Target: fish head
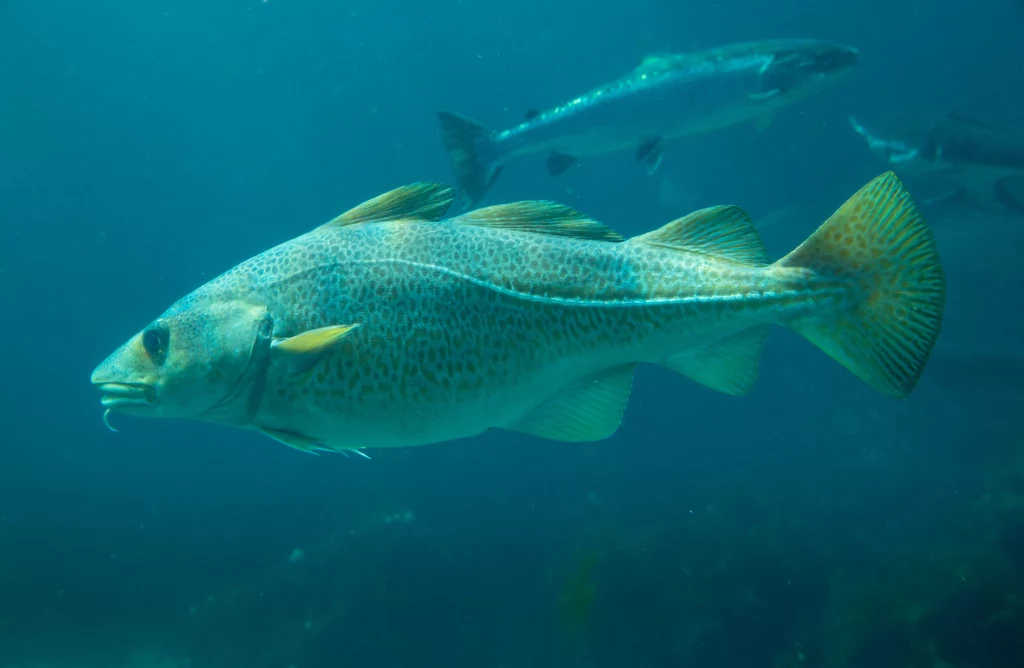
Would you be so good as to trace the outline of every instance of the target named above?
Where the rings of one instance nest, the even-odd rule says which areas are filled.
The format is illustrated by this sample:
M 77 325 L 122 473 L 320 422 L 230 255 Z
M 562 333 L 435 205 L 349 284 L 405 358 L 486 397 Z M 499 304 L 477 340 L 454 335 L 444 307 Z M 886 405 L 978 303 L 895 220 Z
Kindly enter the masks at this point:
M 103 394 L 102 403 L 107 410 L 152 417 L 188 418 L 238 424 L 250 417 L 262 394 L 268 363 L 274 322 L 265 307 L 242 300 L 210 300 L 191 296 L 172 307 L 117 349 L 92 372 L 91 381 Z
M 862 137 L 873 154 L 889 166 L 913 173 L 930 173 L 942 167 L 935 159 L 937 157 L 934 142 L 929 140 L 929 133 L 921 130 L 925 125 L 914 126 L 906 123 L 902 123 L 880 132 L 868 128 L 851 115 L 848 120 L 853 130 Z
M 817 40 L 781 40 L 768 43 L 767 57 L 760 71 L 761 86 L 758 95 L 765 98 L 777 95 L 782 98 L 791 99 L 809 96 L 833 85 L 852 70 L 858 63 L 858 52 L 856 48 L 837 43 Z

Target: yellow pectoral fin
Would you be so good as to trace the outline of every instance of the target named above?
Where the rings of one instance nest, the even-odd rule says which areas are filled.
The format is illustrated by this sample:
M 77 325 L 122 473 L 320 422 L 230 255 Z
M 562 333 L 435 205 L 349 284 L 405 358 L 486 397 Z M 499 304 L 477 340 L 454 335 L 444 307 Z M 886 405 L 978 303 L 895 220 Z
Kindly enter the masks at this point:
M 272 350 L 274 354 L 288 359 L 292 365 L 292 374 L 301 374 L 309 370 L 326 355 L 346 336 L 359 326 L 357 323 L 352 325 L 338 325 L 309 330 L 293 337 L 276 340 L 272 343 Z

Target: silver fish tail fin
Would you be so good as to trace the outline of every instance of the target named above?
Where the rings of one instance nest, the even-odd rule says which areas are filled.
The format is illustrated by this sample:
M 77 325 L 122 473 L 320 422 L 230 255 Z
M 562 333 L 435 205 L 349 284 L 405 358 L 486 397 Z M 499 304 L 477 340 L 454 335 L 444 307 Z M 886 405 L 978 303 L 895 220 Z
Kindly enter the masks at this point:
M 945 301 L 944 279 L 934 240 L 906 190 L 891 171 L 866 184 L 831 216 L 803 244 L 772 266 L 805 270 L 794 279 L 803 285 L 820 280 L 850 285 L 853 303 L 786 323 L 871 386 L 888 395 L 903 399 L 915 387 L 939 334 Z
M 497 154 L 493 139 L 493 132 L 473 121 L 456 114 L 441 111 L 437 114 L 440 125 L 443 145 L 449 157 L 461 195 L 463 206 L 469 208 L 479 202 L 498 176 L 503 165 L 493 157 Z

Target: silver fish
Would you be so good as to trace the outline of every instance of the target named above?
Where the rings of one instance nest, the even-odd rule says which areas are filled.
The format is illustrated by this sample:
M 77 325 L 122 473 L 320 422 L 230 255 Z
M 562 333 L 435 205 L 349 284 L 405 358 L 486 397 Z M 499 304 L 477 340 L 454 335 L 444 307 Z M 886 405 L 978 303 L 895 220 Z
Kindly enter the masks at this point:
M 771 264 L 749 217 L 735 205 L 703 209 L 629 240 L 574 209 L 550 202 L 531 201 L 488 207 L 443 220 L 454 197 L 451 187 L 419 183 L 386 193 L 309 232 L 251 258 L 185 296 L 109 356 L 91 375 L 107 410 L 144 416 L 195 419 L 256 430 L 306 452 L 419 445 L 473 436 L 495 427 L 562 441 L 595 441 L 616 432 L 630 394 L 634 368 L 640 361 L 664 365 L 714 390 L 736 395 L 749 391 L 757 378 L 759 354 L 772 323 L 794 329 L 882 393 L 903 398 L 914 387 L 938 335 L 944 303 L 944 282 L 931 234 L 896 177 L 889 172 L 866 185 L 793 252 Z
M 953 182 L 953 186 L 932 201 L 942 201 L 962 197 L 983 210 L 1024 212 L 1024 134 L 995 127 L 962 114 L 921 114 L 901 119 L 889 128 L 880 132 L 870 130 L 854 117 L 849 117 L 850 126 L 864 138 L 872 152 L 890 167 L 906 175 Z
M 477 204 L 508 161 L 520 156 L 539 152 L 548 153 L 547 168 L 555 176 L 573 165 L 579 157 L 631 148 L 650 175 L 661 163 L 664 141 L 681 136 L 705 133 L 755 119 L 766 125 L 779 109 L 830 87 L 857 64 L 857 49 L 825 41 L 792 39 L 733 44 L 709 50 L 679 54 L 667 53 L 651 55 L 627 75 L 545 111 L 530 111 L 523 124 L 495 133 L 468 119 L 449 112 L 438 112 L 443 141 L 466 206 Z

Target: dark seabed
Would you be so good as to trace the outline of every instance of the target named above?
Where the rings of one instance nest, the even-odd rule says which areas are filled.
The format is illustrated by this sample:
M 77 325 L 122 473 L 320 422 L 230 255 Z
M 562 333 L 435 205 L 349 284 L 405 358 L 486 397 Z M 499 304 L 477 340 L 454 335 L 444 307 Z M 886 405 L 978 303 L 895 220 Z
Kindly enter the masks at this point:
M 578 208 L 629 237 L 702 206 L 734 202 L 766 222 L 762 233 L 774 258 L 790 250 L 860 186 L 886 169 L 848 125 L 847 116 L 883 121 L 909 112 L 982 110 L 990 122 L 1019 129 L 1024 112 L 1024 9 L 1016 0 L 780 2 L 490 2 L 0 0 L 0 407 L 0 668 L 336 668 L 746 667 L 787 668 L 1019 668 L 1024 649 L 1024 373 L 1021 260 L 1024 217 L 953 200 L 922 206 L 938 241 L 949 289 L 942 335 L 916 391 L 903 402 L 879 395 L 797 335 L 776 327 L 764 352 L 758 386 L 743 398 L 720 395 L 660 367 L 640 366 L 623 425 L 613 438 L 591 444 L 560 443 L 504 432 L 419 448 L 372 452 L 373 459 L 306 456 L 254 433 L 192 422 L 111 417 L 120 434 L 108 433 L 89 373 L 104 357 L 177 298 L 240 261 L 393 187 L 419 180 L 453 181 L 434 113 L 455 110 L 496 129 L 518 123 L 527 109 L 549 107 L 632 68 L 645 54 L 780 37 L 815 37 L 860 48 L 860 67 L 833 89 L 786 109 L 762 132 L 753 123 L 669 143 L 659 172 L 648 177 L 629 151 L 593 157 L 553 179 L 538 155 L 508 165 L 485 203 L 551 198 Z M 911 194 L 931 189 L 925 178 L 907 178 Z

